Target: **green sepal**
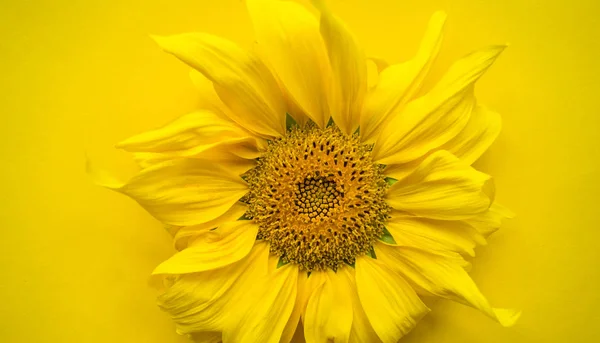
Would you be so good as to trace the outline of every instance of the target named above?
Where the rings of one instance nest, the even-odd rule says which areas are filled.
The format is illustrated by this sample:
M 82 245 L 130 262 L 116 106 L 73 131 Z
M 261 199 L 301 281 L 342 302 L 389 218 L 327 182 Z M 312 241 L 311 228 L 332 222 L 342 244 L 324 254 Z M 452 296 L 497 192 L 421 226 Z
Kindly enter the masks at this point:
M 277 265 L 277 268 L 279 268 L 283 266 L 288 264 L 290 262 L 285 262 L 282 257 L 280 257 Z
M 326 126 L 327 127 L 333 126 L 334 124 L 333 118 L 331 117 L 330 117 Z
M 245 213 L 239 218 L 237 219 L 240 220 L 251 220 L 251 218 L 247 217 Z
M 379 239 L 384 242 L 388 244 L 396 244 L 396 242 L 390 232 L 384 227 L 383 229 L 384 233 Z
M 397 181 L 398 183 L 398 180 L 394 178 L 390 177 L 385 177 L 385 180 L 390 186 L 396 183 Z
M 370 257 L 374 259 L 377 259 L 377 257 L 373 247 L 372 246 L 368 253 L 366 254 Z
M 286 130 L 291 131 L 294 126 L 298 126 L 297 122 L 290 114 L 286 112 Z

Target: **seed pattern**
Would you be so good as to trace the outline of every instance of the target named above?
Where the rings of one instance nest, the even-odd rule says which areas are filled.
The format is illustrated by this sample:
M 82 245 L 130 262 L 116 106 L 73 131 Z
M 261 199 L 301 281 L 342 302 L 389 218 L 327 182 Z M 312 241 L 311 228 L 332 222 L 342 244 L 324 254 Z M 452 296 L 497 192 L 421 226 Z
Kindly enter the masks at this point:
M 344 134 L 334 125 L 322 130 L 311 125 L 304 128 L 294 128 L 283 137 L 271 142 L 255 168 L 243 176 L 249 184 L 250 191 L 244 199 L 250 206 L 246 216 L 259 224 L 258 238 L 269 242 L 272 253 L 279 255 L 283 263 L 297 263 L 301 269 L 309 271 L 329 268 L 335 270 L 344 264 L 353 264 L 357 256 L 363 255 L 371 251 L 374 241 L 383 235 L 384 225 L 390 209 L 384 200 L 387 184 L 382 173 L 383 166 L 373 163 L 370 157 L 370 146 L 360 143 L 357 135 L 349 136 Z

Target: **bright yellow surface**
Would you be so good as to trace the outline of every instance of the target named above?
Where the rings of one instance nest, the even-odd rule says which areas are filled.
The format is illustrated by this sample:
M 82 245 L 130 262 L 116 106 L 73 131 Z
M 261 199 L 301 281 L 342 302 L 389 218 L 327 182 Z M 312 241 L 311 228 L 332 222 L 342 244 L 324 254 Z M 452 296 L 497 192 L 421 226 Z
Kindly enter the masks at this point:
M 2 178 L 3 204 L 0 216 L 3 231 L 0 241 L 1 273 L 0 342 L 185 342 L 173 332 L 171 321 L 155 307 L 154 292 L 145 283 L 152 268 L 172 253 L 168 234 L 129 198 L 92 186 L 84 173 L 84 151 L 122 175 L 128 175 L 133 165 L 126 155 L 112 150 L 112 145 L 130 135 L 157 126 L 193 108 L 199 99 L 188 79 L 187 68 L 159 50 L 146 34 L 168 34 L 197 30 L 210 32 L 250 45 L 251 27 L 242 0 L 105 1 L 9 1 L 0 3 L 0 91 Z M 600 192 L 599 152 L 600 36 L 600 3 L 594 0 L 560 1 L 528 1 L 456 0 L 452 1 L 336 0 L 331 5 L 351 27 L 370 54 L 396 61 L 407 58 L 415 51 L 431 12 L 442 8 L 449 13 L 446 38 L 435 72 L 439 74 L 454 58 L 485 44 L 511 42 L 511 46 L 478 86 L 478 98 L 504 115 L 504 130 L 496 143 L 477 165 L 496 177 L 499 200 L 520 215 L 492 238 L 488 247 L 480 248 L 471 274 L 494 305 L 521 308 L 524 313 L 516 327 L 505 329 L 474 310 L 441 302 L 404 342 L 469 343 L 600 342 L 600 267 L 600 231 L 597 196 Z

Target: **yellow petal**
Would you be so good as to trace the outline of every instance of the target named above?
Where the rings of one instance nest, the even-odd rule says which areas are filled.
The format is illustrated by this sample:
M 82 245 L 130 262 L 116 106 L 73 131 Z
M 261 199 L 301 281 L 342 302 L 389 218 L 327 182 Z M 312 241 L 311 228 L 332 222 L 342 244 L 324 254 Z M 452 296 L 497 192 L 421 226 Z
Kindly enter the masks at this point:
M 189 337 L 193 342 L 198 343 L 220 343 L 221 341 L 221 336 L 220 332 L 196 332 L 191 334 L 190 333 Z
M 205 110 L 201 110 L 183 116 L 161 128 L 142 133 L 117 144 L 117 148 L 121 148 L 130 152 L 157 152 L 165 154 L 167 156 L 193 156 L 198 154 L 217 145 L 226 143 L 239 142 L 252 138 L 252 136 L 238 127 L 235 123 L 220 117 L 213 112 Z
M 288 264 L 270 272 L 260 273 L 251 273 L 247 279 L 239 281 L 236 287 L 237 296 L 231 299 L 227 312 L 229 318 L 227 327 L 223 332 L 223 343 L 252 342 L 276 343 L 280 342 L 283 331 L 292 313 L 295 304 L 297 292 L 298 272 L 297 265 Z M 265 249 L 256 263 L 267 265 L 269 257 L 269 249 Z M 276 262 L 278 258 L 272 257 Z
M 352 307 L 350 289 L 344 277 L 329 269 L 327 271 L 321 272 L 313 272 L 310 277 L 317 276 L 314 274 L 323 274 L 325 278 L 324 283 L 312 293 L 307 305 L 304 323 L 304 331 L 307 342 L 321 343 L 336 342 L 344 343 L 348 341 L 352 324 Z
M 249 220 L 228 222 L 213 230 L 205 232 L 192 242 L 189 247 L 177 253 L 169 259 L 161 264 L 153 271 L 153 275 L 162 274 L 182 274 L 200 272 L 219 268 L 238 261 L 245 257 L 251 250 L 254 245 L 258 231 L 258 226 Z
M 378 75 L 379 74 L 384 70 L 389 67 L 389 63 L 384 59 L 380 57 L 379 57 L 372 56 L 367 59 L 370 61 L 375 65 Z
M 213 82 L 206 77 L 202 73 L 192 68 L 189 73 L 190 78 L 193 84 L 200 94 L 197 107 L 200 108 L 209 110 L 223 118 L 230 120 L 231 114 L 227 113 L 229 110 L 225 104 L 221 100 L 215 90 Z
M 206 233 L 210 230 L 221 226 L 226 223 L 235 221 L 242 217 L 249 207 L 245 203 L 237 202 L 225 213 L 217 218 L 208 222 L 197 225 L 180 227 L 174 235 L 174 245 L 177 250 L 181 250 L 185 248 L 189 245 L 189 241 L 200 235 Z
M 465 221 L 446 221 L 429 219 L 397 214 L 393 212 L 391 217 L 386 223 L 386 227 L 393 237 L 397 245 L 406 246 L 411 246 L 427 250 L 445 250 L 457 252 L 474 256 L 475 254 L 474 249 L 478 244 L 485 245 L 485 239 L 479 232 Z
M 416 324 L 429 310 L 417 295 L 410 285 L 397 273 L 387 267 L 377 260 L 367 256 L 356 258 L 356 284 L 361 303 L 370 322 L 382 342 L 387 343 L 395 343 L 413 328 Z
M 471 164 L 477 160 L 490 146 L 499 134 L 501 129 L 501 118 L 499 114 L 488 109 L 481 105 L 477 105 L 471 114 L 469 121 L 463 130 L 455 137 L 441 147 L 441 149 L 448 150 L 465 162 Z
M 345 287 L 349 289 L 351 298 L 352 308 L 352 325 L 348 343 L 363 343 L 361 342 L 377 343 L 381 342 L 377 334 L 370 323 L 364 310 L 357 292 L 355 270 L 354 268 L 344 267 L 337 271 L 345 282 Z
M 333 75 L 333 88 L 335 97 L 332 102 L 331 111 L 332 118 L 338 127 L 347 134 L 352 134 L 360 124 L 360 117 L 362 105 L 367 88 L 367 67 L 365 54 L 341 20 L 334 15 L 325 5 L 322 0 L 312 0 L 321 11 L 320 26 L 320 31 L 326 46 Z
M 327 279 L 326 273 L 317 272 L 313 272 L 310 276 L 307 276 L 306 280 L 299 289 L 298 295 L 302 309 L 301 315 L 303 321 L 305 321 L 306 309 L 309 300 L 314 293 L 323 286 Z
M 448 152 L 442 150 L 436 152 L 430 156 L 410 175 L 391 186 L 387 195 L 387 203 L 395 209 L 421 217 L 444 220 L 455 220 L 466 219 L 487 210 L 491 203 L 486 186 L 491 177 L 477 171 Z
M 307 281 L 307 272 L 300 272 L 298 276 L 298 283 L 297 294 L 295 303 L 294 308 L 286 325 L 283 331 L 280 343 L 286 343 L 295 342 L 300 339 L 297 337 L 300 336 L 299 330 L 303 332 L 302 324 L 300 319 L 303 315 L 305 310 L 307 299 L 303 294 L 304 287 Z M 303 335 L 300 342 L 305 342 Z
M 290 97 L 306 115 L 320 127 L 325 127 L 330 114 L 329 103 L 329 97 L 332 78 L 326 48 L 319 31 L 319 25 L 317 19 L 300 4 L 288 1 L 270 0 L 247 0 L 247 6 L 253 22 L 256 38 L 259 47 L 262 51 L 261 55 L 266 59 Z
M 247 185 L 239 176 L 219 165 L 211 165 L 202 160 L 196 159 L 178 159 L 153 165 L 141 171 L 124 185 L 106 185 L 106 186 L 131 197 L 155 217 L 164 223 L 172 225 L 189 226 L 203 223 L 213 220 L 228 211 L 247 191 Z
M 241 126 L 261 135 L 277 137 L 285 133 L 285 107 L 282 96 L 276 81 L 269 70 L 259 58 L 253 54 L 240 48 L 230 41 L 203 33 L 189 33 L 166 37 L 154 37 L 158 44 L 165 50 L 197 70 L 213 82 L 217 93 L 230 110 L 226 114 L 230 115 L 232 120 Z
M 441 146 L 460 133 L 468 122 L 471 112 L 475 105 L 475 98 L 473 92 L 474 84 L 493 63 L 503 50 L 504 46 L 494 46 L 471 54 L 456 62 L 434 88 L 427 94 L 409 103 L 399 112 L 390 115 L 390 120 L 386 121 L 386 125 L 381 126 L 373 151 L 373 158 L 380 163 L 387 164 L 396 164 L 409 162 L 416 159 Z
M 488 109 L 481 105 L 477 105 L 471 113 L 469 121 L 463 130 L 456 136 L 440 147 L 429 152 L 432 153 L 438 150 L 446 150 L 451 152 L 466 163 L 471 164 L 475 161 L 488 149 L 500 132 L 501 126 L 501 118 L 499 114 Z M 428 154 L 411 162 L 392 164 L 386 167 L 385 174 L 391 177 L 398 179 L 404 178 L 417 168 L 420 163 L 428 156 Z
M 468 223 L 486 237 L 493 233 L 499 229 L 503 220 L 507 218 L 513 218 L 514 214 L 508 209 L 498 203 L 494 202 L 487 212 L 485 212 L 471 218 L 466 221 Z
M 133 155 L 135 161 L 141 169 L 145 169 L 155 165 L 183 157 L 190 157 L 212 165 L 220 165 L 227 170 L 237 175 L 241 175 L 256 165 L 255 159 L 261 155 L 261 154 L 254 145 L 255 141 L 251 140 L 231 141 L 231 142 L 215 144 L 207 149 L 194 155 L 195 151 L 185 151 L 173 154 L 171 153 L 134 152 Z
M 379 63 L 381 71 L 377 85 L 368 93 L 361 117 L 361 137 L 365 142 L 374 139 L 382 125 L 388 121 L 392 115 L 396 114 L 397 109 L 401 109 L 415 94 L 419 89 L 422 83 L 438 53 L 442 40 L 442 32 L 446 17 L 444 12 L 436 12 L 430 20 L 427 30 L 416 55 L 413 59 L 404 63 L 388 66 L 378 60 L 373 60 Z
M 434 295 L 459 302 L 478 309 L 491 318 L 497 320 L 502 326 L 512 326 L 520 316 L 520 311 L 508 309 L 500 309 L 492 308 L 465 270 L 454 260 L 448 259 L 443 256 L 422 250 L 408 247 L 383 247 L 380 251 L 389 256 L 394 262 L 395 267 L 416 287 Z
M 257 244 L 248 256 L 241 260 L 225 267 L 209 271 L 178 276 L 168 276 L 166 280 L 168 284 L 166 291 L 158 298 L 158 306 L 170 315 L 176 324 L 177 332 L 181 334 L 188 334 L 197 332 L 224 331 L 229 316 L 226 310 L 231 304 L 232 297 L 239 282 L 245 282 L 249 276 L 256 274 L 262 274 L 266 271 L 260 263 L 266 249 L 264 244 Z

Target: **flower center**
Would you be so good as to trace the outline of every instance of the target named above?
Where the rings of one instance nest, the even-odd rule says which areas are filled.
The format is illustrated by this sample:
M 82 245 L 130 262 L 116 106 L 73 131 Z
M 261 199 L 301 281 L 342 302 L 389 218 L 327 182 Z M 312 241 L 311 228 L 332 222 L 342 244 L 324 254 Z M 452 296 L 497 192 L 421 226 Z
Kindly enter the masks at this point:
M 383 166 L 373 163 L 370 157 L 370 146 L 360 143 L 357 135 L 347 137 L 335 125 L 322 130 L 312 126 L 304 128 L 293 128 L 286 136 L 271 142 L 263 156 L 257 161 L 257 166 L 245 175 L 251 189 L 245 199 L 249 206 L 247 217 L 254 220 L 259 226 L 258 238 L 268 242 L 272 253 L 279 255 L 282 262 L 298 264 L 301 269 L 309 271 L 329 268 L 336 270 L 343 264 L 353 264 L 357 256 L 370 252 L 374 241 L 383 235 L 385 221 L 388 217 L 389 207 L 384 200 L 387 184 L 382 173 Z

